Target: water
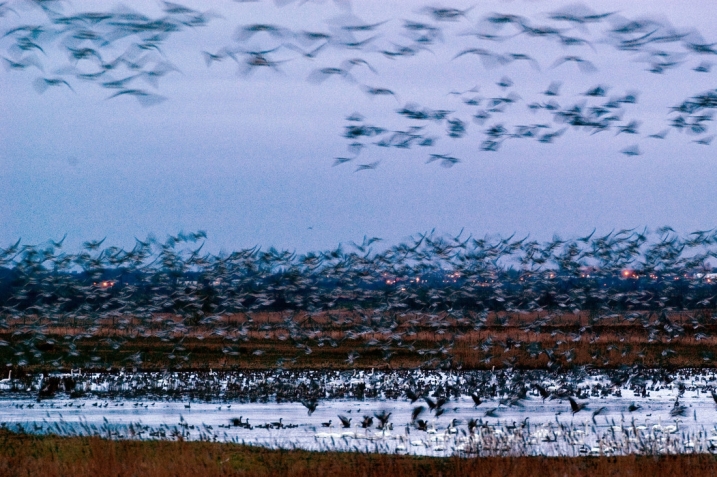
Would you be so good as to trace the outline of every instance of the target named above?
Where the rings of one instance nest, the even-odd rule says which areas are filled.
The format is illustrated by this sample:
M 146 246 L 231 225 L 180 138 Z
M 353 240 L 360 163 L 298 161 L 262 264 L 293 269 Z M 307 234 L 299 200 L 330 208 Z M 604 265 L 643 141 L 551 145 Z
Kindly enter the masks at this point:
M 633 372 L 627 381 L 615 386 L 616 374 L 582 371 L 562 374 L 506 372 L 441 373 L 416 371 L 389 373 L 278 372 L 258 373 L 189 373 L 79 374 L 72 376 L 73 390 L 57 390 L 53 398 L 38 401 L 37 395 L 50 378 L 37 376 L 12 383 L 5 382 L 0 397 L 0 421 L 6 428 L 35 433 L 55 433 L 65 435 L 97 435 L 118 439 L 176 439 L 242 443 L 261 446 L 318 450 L 350 450 L 427 455 L 554 455 L 717 452 L 717 408 L 711 393 L 717 381 L 716 370 L 682 370 L 668 374 L 657 369 Z M 450 396 L 438 417 L 422 398 L 412 404 L 405 394 L 397 396 L 395 389 L 419 389 L 424 396 Z M 586 407 L 573 415 L 568 399 L 561 391 L 567 389 Z M 419 430 L 411 417 L 412 410 L 421 404 L 426 409 L 417 417 L 426 421 L 426 430 Z M 311 415 L 300 400 L 319 395 L 317 408 Z M 550 399 L 542 399 L 533 383 L 540 383 L 553 393 Z M 387 427 L 379 429 L 376 414 L 391 412 Z M 360 426 L 364 416 L 373 416 L 373 424 L 366 428 Z M 352 419 L 349 428 L 342 427 L 338 415 Z M 515 390 L 525 385 L 525 398 L 516 399 Z M 276 396 L 286 396 L 293 388 L 295 399 L 287 402 Z M 481 404 L 476 406 L 470 392 L 481 396 Z M 356 389 L 363 389 L 363 400 L 355 397 Z M 71 399 L 67 392 L 79 393 L 85 396 Z M 470 430 L 468 423 L 472 418 L 478 424 Z M 249 426 L 235 426 L 238 418 Z M 640 406 L 631 412 L 631 405 Z

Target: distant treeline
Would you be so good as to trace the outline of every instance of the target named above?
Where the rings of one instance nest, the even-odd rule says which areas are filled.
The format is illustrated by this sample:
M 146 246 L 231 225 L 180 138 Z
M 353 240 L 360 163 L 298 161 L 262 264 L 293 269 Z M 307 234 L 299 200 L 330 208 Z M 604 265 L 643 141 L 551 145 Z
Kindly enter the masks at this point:
M 257 247 L 218 255 L 202 252 L 205 233 L 180 234 L 161 243 L 155 240 L 140 241 L 130 250 L 103 245 L 103 241 L 86 241 L 79 253 L 64 252 L 60 241 L 30 247 L 19 242 L 0 251 L 0 311 L 5 318 L 26 316 L 103 318 L 120 314 L 146 318 L 158 313 L 173 313 L 198 324 L 205 318 L 232 313 L 291 310 L 314 311 L 365 308 L 430 312 L 447 310 L 520 312 L 545 310 L 590 311 L 600 315 L 642 310 L 714 309 L 717 292 L 717 275 L 713 280 L 709 260 L 717 251 L 717 231 L 696 232 L 683 237 L 666 227 L 651 233 L 628 230 L 608 234 L 541 243 L 527 238 L 485 238 L 438 236 L 432 233 L 417 235 L 407 242 L 385 248 L 376 238 L 327 251 L 302 254 Z

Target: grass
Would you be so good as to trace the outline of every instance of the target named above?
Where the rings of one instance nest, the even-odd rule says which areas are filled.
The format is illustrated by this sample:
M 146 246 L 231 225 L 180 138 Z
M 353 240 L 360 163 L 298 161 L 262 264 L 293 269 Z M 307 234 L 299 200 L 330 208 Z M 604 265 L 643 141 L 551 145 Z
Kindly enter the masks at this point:
M 717 457 L 706 454 L 652 457 L 646 456 L 556 458 L 537 457 L 441 458 L 356 453 L 314 452 L 295 450 L 272 450 L 241 445 L 203 442 L 137 441 L 115 441 L 92 437 L 37 436 L 0 431 L 0 476 L 49 476 L 95 477 L 108 476 L 178 477 L 185 476 L 263 476 L 362 477 L 375 476 L 412 477 L 433 475 L 454 476 L 516 477 L 553 476 L 644 476 L 671 475 L 707 477 L 717 475 Z

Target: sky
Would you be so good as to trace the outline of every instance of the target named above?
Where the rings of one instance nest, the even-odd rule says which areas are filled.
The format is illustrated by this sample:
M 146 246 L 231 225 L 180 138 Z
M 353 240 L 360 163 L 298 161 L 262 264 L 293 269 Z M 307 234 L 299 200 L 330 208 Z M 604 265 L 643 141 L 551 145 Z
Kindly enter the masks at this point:
M 75 73 L 97 69 L 92 59 L 71 60 L 67 49 L 94 46 L 106 60 L 123 54 L 134 39 L 121 38 L 106 46 L 67 42 L 66 35 L 38 40 L 44 51 L 30 51 L 45 71 L 31 65 L 21 70 L 7 66 L 29 56 L 16 48 L 18 33 L 6 34 L 0 41 L 6 68 L 0 70 L 0 247 L 16 242 L 36 244 L 66 236 L 69 250 L 86 240 L 107 237 L 107 243 L 130 248 L 136 238 L 205 230 L 209 251 L 232 250 L 260 245 L 303 251 L 327 249 L 368 235 L 392 245 L 420 232 L 508 235 L 515 233 L 546 241 L 556 234 L 564 238 L 625 228 L 670 226 L 683 233 L 715 227 L 717 168 L 713 146 L 694 142 L 711 137 L 711 120 L 705 133 L 691 134 L 670 128 L 671 108 L 691 96 L 715 89 L 717 68 L 704 74 L 692 70 L 704 61 L 717 61 L 717 55 L 689 52 L 684 41 L 712 43 L 717 12 L 710 1 L 589 2 L 594 13 L 614 12 L 608 21 L 580 26 L 548 20 L 549 12 L 586 10 L 574 2 L 522 1 L 455 2 L 448 4 L 373 1 L 348 2 L 227 2 L 178 2 L 207 14 L 208 25 L 176 31 L 151 53 L 151 63 L 171 70 L 154 85 L 136 78 L 131 85 L 158 102 L 146 107 L 129 94 L 108 98 L 120 90 L 77 79 Z M 355 158 L 343 136 L 348 116 L 359 112 L 367 123 L 401 131 L 415 124 L 395 112 L 414 102 L 424 108 L 449 110 L 467 126 L 464 138 L 448 138 L 445 121 L 421 123 L 436 143 L 431 147 L 376 147 L 377 138 L 360 138 L 364 147 Z M 625 104 L 615 128 L 595 134 L 555 122 L 548 111 L 531 112 L 527 105 L 555 100 L 562 106 L 600 104 L 630 92 L 639 92 L 637 104 Z M 647 32 L 671 30 L 687 35 L 683 41 L 647 45 L 638 51 L 622 51 L 606 40 L 620 18 L 650 20 Z M 589 44 L 567 47 L 556 42 L 516 32 L 512 24 L 499 28 L 484 19 L 496 13 L 520 15 L 534 25 L 561 25 L 564 35 L 590 40 Z M 530 139 L 506 139 L 497 151 L 481 150 L 487 128 L 498 123 L 513 131 L 517 125 L 544 123 L 563 134 L 550 144 Z M 162 2 L 74 2 L 52 3 L 66 15 L 86 11 L 139 12 L 152 17 L 164 16 Z M 402 25 L 408 20 L 438 27 L 442 35 L 413 56 L 393 57 L 385 52 L 413 44 Z M 47 22 L 47 16 L 31 2 L 15 0 L 0 18 L 0 33 L 21 25 Z M 334 38 L 311 59 L 285 46 L 290 43 L 308 52 L 313 46 L 287 31 L 328 31 Z M 349 36 L 342 27 L 385 22 L 373 31 L 354 33 L 355 40 L 378 36 L 360 50 L 334 43 Z M 481 125 L 470 118 L 492 99 L 510 95 L 516 101 Z M 470 47 L 486 49 L 500 59 L 511 53 L 529 54 L 534 60 L 495 64 L 471 53 L 453 58 Z M 661 74 L 651 73 L 647 55 L 668 50 L 677 67 Z M 354 58 L 365 60 L 376 72 L 361 64 L 352 67 L 348 75 L 322 75 L 321 70 Z M 255 24 L 283 26 L 281 37 L 262 32 L 244 40 L 241 28 Z M 430 12 L 440 8 L 470 9 L 453 21 L 440 21 Z M 207 65 L 202 51 L 217 53 L 230 46 L 239 60 L 228 58 Z M 263 55 L 276 66 L 250 67 L 250 52 L 276 49 Z M 582 72 L 574 62 L 554 63 L 567 55 L 588 59 L 596 71 Z M 588 98 L 581 94 L 598 84 L 609 88 L 606 98 Z M 440 160 L 427 163 L 433 153 L 460 159 L 453 167 L 442 167 Z M 542 94 L 551 82 L 561 82 L 560 95 L 552 99 Z M 476 38 L 475 34 L 491 31 L 509 38 L 499 42 Z M 618 126 L 638 120 L 638 134 L 618 133 Z M 70 84 L 39 88 L 43 78 L 62 78 Z M 389 89 L 393 94 L 369 95 L 366 87 Z M 507 76 L 514 85 L 504 88 L 495 84 Z M 463 103 L 468 98 L 480 98 L 480 108 Z M 621 152 L 636 145 L 641 154 L 632 156 Z M 668 128 L 665 140 L 647 137 Z M 119 71 L 106 75 L 116 80 L 124 76 Z M 337 157 L 352 159 L 334 166 Z

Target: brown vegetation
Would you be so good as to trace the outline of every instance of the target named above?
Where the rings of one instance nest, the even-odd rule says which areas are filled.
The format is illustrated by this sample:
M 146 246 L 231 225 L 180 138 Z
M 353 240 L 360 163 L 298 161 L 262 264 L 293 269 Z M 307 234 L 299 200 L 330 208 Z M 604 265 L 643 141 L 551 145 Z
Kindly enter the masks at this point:
M 93 437 L 66 437 L 22 435 L 0 432 L 0 476 L 70 476 L 74 477 L 131 476 L 155 477 L 212 476 L 295 476 L 330 477 L 376 476 L 411 477 L 432 475 L 533 477 L 538 476 L 646 476 L 653 477 L 658 475 L 707 477 L 717 475 L 717 459 L 711 455 L 596 457 L 558 458 L 528 457 L 504 458 L 438 458 L 356 453 L 314 452 L 295 450 L 273 450 L 239 445 L 202 442 L 136 441 L 114 441 Z
M 161 315 L 145 321 L 123 318 L 122 322 L 104 321 L 89 332 L 79 323 L 69 322 L 66 327 L 48 326 L 38 319 L 15 320 L 0 336 L 10 346 L 0 346 L 0 362 L 11 362 L 17 358 L 15 343 L 21 343 L 42 328 L 44 339 L 35 341 L 35 346 L 41 353 L 41 360 L 30 360 L 27 371 L 59 367 L 163 369 L 169 368 L 266 369 L 281 366 L 288 368 L 404 368 L 448 366 L 465 369 L 484 369 L 511 367 L 527 369 L 567 367 L 585 365 L 602 368 L 639 364 L 649 367 L 713 367 L 712 351 L 717 345 L 717 327 L 707 312 L 675 312 L 668 315 L 671 326 L 681 332 L 666 332 L 655 314 L 645 314 L 639 320 L 628 320 L 621 314 L 594 320 L 589 313 L 541 315 L 535 313 L 491 314 L 476 328 L 471 320 L 460 321 L 423 313 L 393 314 L 389 317 L 379 314 L 347 312 L 329 314 L 283 313 L 263 313 L 228 316 L 210 326 L 185 327 L 177 317 Z M 300 328 L 301 340 L 291 337 Z

